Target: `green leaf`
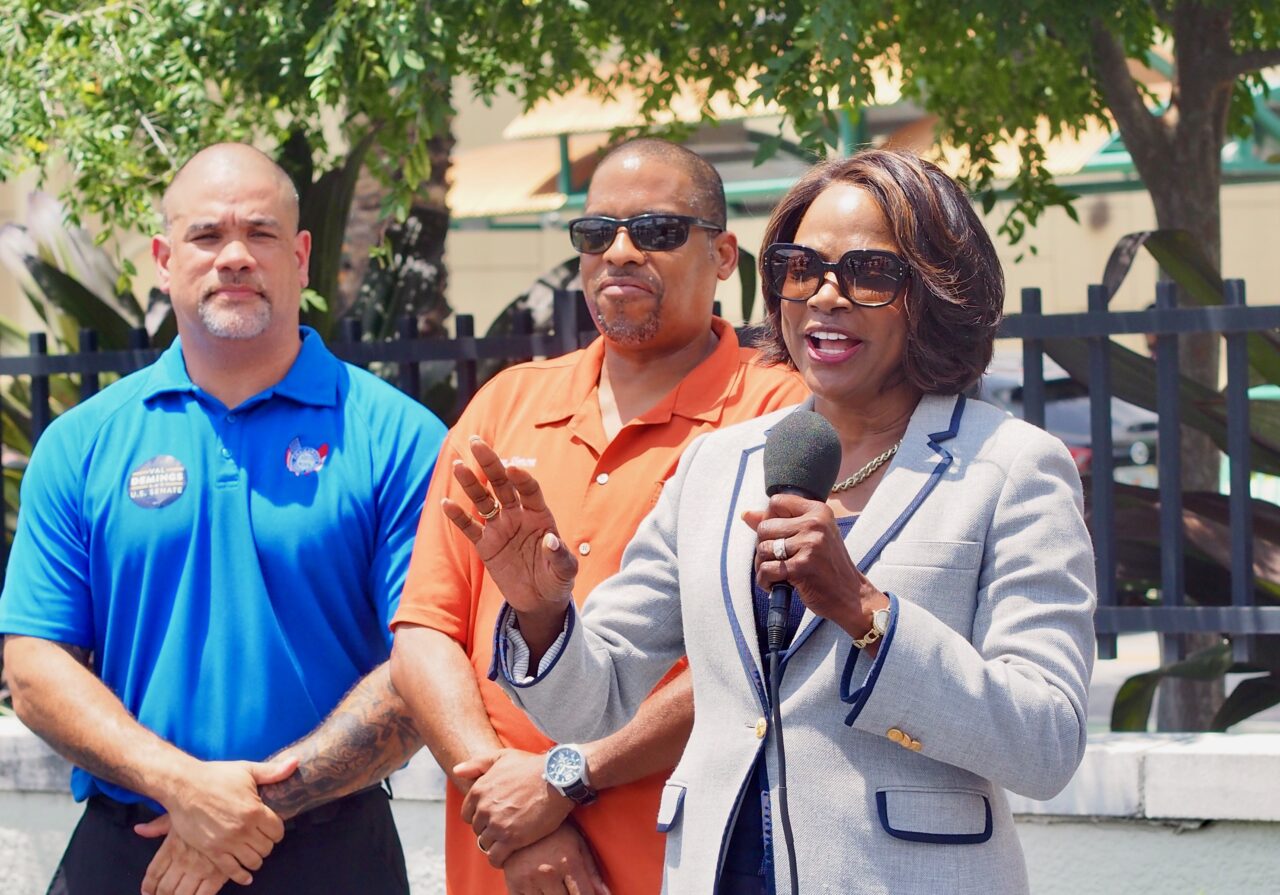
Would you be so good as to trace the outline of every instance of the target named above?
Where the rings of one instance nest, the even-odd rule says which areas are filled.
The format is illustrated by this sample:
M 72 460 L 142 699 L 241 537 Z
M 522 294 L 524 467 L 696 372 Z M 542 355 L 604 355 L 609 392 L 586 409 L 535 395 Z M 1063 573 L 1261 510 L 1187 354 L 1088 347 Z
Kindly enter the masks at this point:
M 1210 727 L 1211 731 L 1224 732 L 1232 726 L 1280 703 L 1280 678 L 1273 674 L 1264 677 L 1250 678 L 1241 681 L 1226 699 L 1214 717 Z
M 1224 284 L 1200 242 L 1188 231 L 1177 229 L 1137 231 L 1123 236 L 1113 249 L 1104 269 L 1103 282 L 1109 296 L 1114 295 L 1126 277 L 1139 250 L 1145 248 L 1169 277 L 1181 287 L 1183 298 L 1195 306 L 1208 307 L 1224 304 Z M 1280 339 L 1272 332 L 1251 333 L 1248 338 L 1249 365 L 1264 381 L 1280 384 Z
M 121 317 L 118 312 L 82 284 L 52 265 L 35 258 L 27 258 L 28 270 L 40 286 L 46 298 L 72 319 L 72 331 L 80 326 L 96 330 L 99 334 L 100 347 L 104 349 L 122 349 L 127 347 L 130 324 Z
M 1117 693 L 1112 709 L 1111 730 L 1119 732 L 1140 732 L 1146 730 L 1154 696 L 1160 682 L 1167 677 L 1206 681 L 1215 680 L 1224 676 L 1232 667 L 1231 645 L 1225 642 L 1197 652 L 1179 662 L 1171 663 L 1153 671 L 1132 676 L 1123 683 Z
M 1108 342 L 1113 396 L 1158 413 L 1156 395 L 1156 367 L 1153 361 L 1114 342 Z M 1220 449 L 1227 452 L 1226 406 L 1223 394 L 1185 377 L 1180 377 L 1179 408 L 1183 423 L 1208 435 Z M 1252 469 L 1280 476 L 1280 402 L 1250 400 Z M 1045 353 L 1066 370 L 1071 377 L 1088 385 L 1091 378 L 1089 343 L 1086 339 L 1045 339 Z

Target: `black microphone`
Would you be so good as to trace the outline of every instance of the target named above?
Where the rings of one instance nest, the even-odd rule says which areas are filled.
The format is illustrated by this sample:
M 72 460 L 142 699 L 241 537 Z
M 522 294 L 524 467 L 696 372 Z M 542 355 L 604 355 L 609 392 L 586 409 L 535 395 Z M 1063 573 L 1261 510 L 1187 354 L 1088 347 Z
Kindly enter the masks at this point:
M 842 451 L 838 436 L 831 424 L 821 414 L 806 410 L 797 410 L 788 415 L 772 428 L 767 435 L 763 458 L 766 493 L 770 496 L 777 494 L 796 494 L 812 500 L 825 501 L 837 479 L 842 458 Z M 774 584 L 771 590 L 767 621 L 767 637 L 770 650 L 779 650 L 785 636 L 793 591 L 789 583 L 782 581 Z

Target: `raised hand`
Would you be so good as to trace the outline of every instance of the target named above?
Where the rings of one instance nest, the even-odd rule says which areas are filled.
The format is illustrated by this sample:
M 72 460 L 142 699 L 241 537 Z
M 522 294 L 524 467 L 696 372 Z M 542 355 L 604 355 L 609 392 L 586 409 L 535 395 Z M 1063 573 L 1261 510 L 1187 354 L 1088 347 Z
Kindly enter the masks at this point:
M 563 620 L 577 570 L 577 562 L 558 536 L 555 521 L 532 474 L 520 467 L 505 467 L 493 448 L 474 435 L 470 441 L 471 453 L 485 481 L 463 461 L 454 462 L 453 475 L 473 505 L 469 509 L 446 497 L 441 503 L 446 516 L 476 547 L 481 559 L 506 600 L 521 616 L 521 624 L 524 629 L 525 615 Z M 481 518 L 472 517 L 471 509 Z

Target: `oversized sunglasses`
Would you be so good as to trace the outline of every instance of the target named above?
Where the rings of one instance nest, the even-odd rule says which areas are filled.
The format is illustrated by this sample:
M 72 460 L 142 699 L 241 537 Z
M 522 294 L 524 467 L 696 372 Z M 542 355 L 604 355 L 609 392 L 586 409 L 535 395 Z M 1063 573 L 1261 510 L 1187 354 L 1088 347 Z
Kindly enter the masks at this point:
M 679 214 L 647 213 L 624 219 L 601 216 L 592 216 L 573 219 L 569 223 L 570 241 L 577 252 L 585 254 L 603 254 L 613 243 L 619 228 L 625 228 L 632 243 L 643 252 L 662 252 L 674 250 L 684 245 L 688 239 L 691 227 L 698 227 L 717 232 L 724 230 L 724 226 L 700 218 Z
M 910 277 L 911 268 L 905 260 L 895 253 L 882 250 L 851 250 L 835 261 L 827 261 L 814 249 L 799 244 L 775 243 L 767 247 L 763 255 L 762 263 L 767 285 L 774 295 L 788 301 L 807 301 L 820 291 L 828 270 L 835 273 L 840 294 L 856 304 L 868 307 L 877 307 L 891 304 L 902 292 Z

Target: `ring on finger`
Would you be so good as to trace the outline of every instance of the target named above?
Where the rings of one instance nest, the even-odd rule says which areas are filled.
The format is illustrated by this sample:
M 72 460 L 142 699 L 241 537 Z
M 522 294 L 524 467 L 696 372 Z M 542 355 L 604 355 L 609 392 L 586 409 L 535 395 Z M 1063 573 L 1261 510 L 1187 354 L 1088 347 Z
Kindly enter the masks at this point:
M 772 549 L 774 557 L 777 561 L 782 562 L 786 561 L 788 557 L 788 552 L 785 538 L 777 538 L 772 543 Z
M 502 508 L 500 503 L 496 499 L 491 498 L 493 505 L 490 511 L 480 513 L 480 517 L 486 521 L 492 520 L 494 518 L 500 513 Z
M 477 836 L 476 841 L 477 846 L 480 851 L 485 854 L 488 854 L 489 850 L 482 842 L 480 836 Z

